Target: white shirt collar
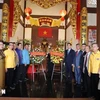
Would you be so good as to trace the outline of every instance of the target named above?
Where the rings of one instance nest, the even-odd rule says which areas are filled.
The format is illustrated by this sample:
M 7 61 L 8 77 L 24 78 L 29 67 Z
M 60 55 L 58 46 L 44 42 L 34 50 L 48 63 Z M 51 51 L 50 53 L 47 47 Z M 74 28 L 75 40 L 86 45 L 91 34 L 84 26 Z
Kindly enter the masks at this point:
M 69 52 L 71 49 L 68 49 Z
M 85 55 L 90 55 L 91 52 L 89 52 Z
M 82 50 L 83 54 L 85 51 Z
M 78 53 L 80 50 L 77 50 Z

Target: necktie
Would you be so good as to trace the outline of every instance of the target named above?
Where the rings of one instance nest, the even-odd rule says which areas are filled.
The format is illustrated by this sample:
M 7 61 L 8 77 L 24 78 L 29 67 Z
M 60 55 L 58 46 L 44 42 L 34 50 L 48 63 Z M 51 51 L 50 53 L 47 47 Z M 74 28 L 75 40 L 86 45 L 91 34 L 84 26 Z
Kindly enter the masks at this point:
M 85 66 L 86 68 L 87 60 L 87 54 L 86 56 L 85 62 Z
M 86 68 L 87 60 L 87 54 L 84 60 L 83 72 L 84 74 L 86 72 Z
M 78 51 L 76 51 L 76 57 L 78 55 Z
M 67 54 L 69 54 L 70 50 L 69 51 L 68 49 Z

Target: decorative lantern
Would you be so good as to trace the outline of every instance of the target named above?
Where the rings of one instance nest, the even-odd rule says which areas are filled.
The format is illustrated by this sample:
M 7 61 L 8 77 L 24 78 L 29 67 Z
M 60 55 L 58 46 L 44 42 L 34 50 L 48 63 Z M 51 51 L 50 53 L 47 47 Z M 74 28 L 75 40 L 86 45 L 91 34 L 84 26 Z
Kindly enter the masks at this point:
M 32 13 L 32 9 L 28 7 L 28 8 L 25 9 L 25 13 L 30 15 Z
M 64 21 L 65 20 L 64 17 L 61 17 L 61 21 Z
M 60 14 L 63 18 L 67 13 L 66 10 L 61 10 L 60 13 Z
M 30 18 L 30 16 L 26 16 L 26 19 L 29 20 Z

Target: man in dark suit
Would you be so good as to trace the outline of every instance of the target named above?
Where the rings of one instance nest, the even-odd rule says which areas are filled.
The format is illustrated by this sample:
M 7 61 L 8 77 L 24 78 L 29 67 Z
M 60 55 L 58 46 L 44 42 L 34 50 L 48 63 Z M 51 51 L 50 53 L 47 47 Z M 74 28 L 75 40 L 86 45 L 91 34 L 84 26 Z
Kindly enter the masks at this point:
M 81 73 L 80 64 L 82 53 L 82 51 L 80 49 L 80 44 L 76 44 L 76 53 L 74 58 L 73 67 L 74 65 L 75 78 L 76 84 L 79 85 L 81 84 Z
M 86 54 L 84 58 L 83 69 L 83 74 L 84 72 L 83 76 L 84 74 L 83 80 L 84 78 L 84 85 L 83 83 L 84 89 L 83 87 L 84 91 L 85 92 L 86 92 L 87 97 L 90 97 L 91 95 L 91 90 L 90 81 L 91 83 L 90 78 L 88 72 L 89 61 L 91 53 L 90 48 L 91 47 L 87 45 L 86 48 Z
M 80 65 L 81 73 L 81 81 L 83 84 L 84 79 L 83 81 L 84 78 L 82 77 L 84 76 L 83 73 L 83 68 L 84 58 L 86 54 L 85 47 L 86 49 L 86 44 L 84 44 L 86 43 L 82 44 L 82 52 Z
M 72 44 L 70 43 L 67 44 L 68 49 L 66 50 L 65 51 L 65 57 L 64 62 L 65 60 L 66 73 L 66 77 L 67 81 L 71 82 L 72 80 L 72 66 L 75 54 L 75 52 L 72 48 Z
M 86 50 L 86 44 L 82 44 L 82 49 L 81 47 L 82 52 L 81 61 L 81 68 L 83 71 L 83 67 L 84 59 L 86 53 L 85 48 Z

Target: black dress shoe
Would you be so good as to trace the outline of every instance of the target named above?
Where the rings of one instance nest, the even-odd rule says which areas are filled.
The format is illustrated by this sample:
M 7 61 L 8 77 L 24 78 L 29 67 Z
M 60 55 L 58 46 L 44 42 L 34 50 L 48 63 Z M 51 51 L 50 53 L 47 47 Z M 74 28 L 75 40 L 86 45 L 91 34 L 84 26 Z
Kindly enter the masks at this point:
M 80 87 L 81 87 L 81 84 L 78 84 L 75 86 Z
M 25 78 L 24 81 L 28 81 L 30 79 Z
M 19 82 L 22 82 L 22 80 L 19 80 Z
M 12 90 L 14 90 L 16 88 L 13 86 L 9 88 Z

